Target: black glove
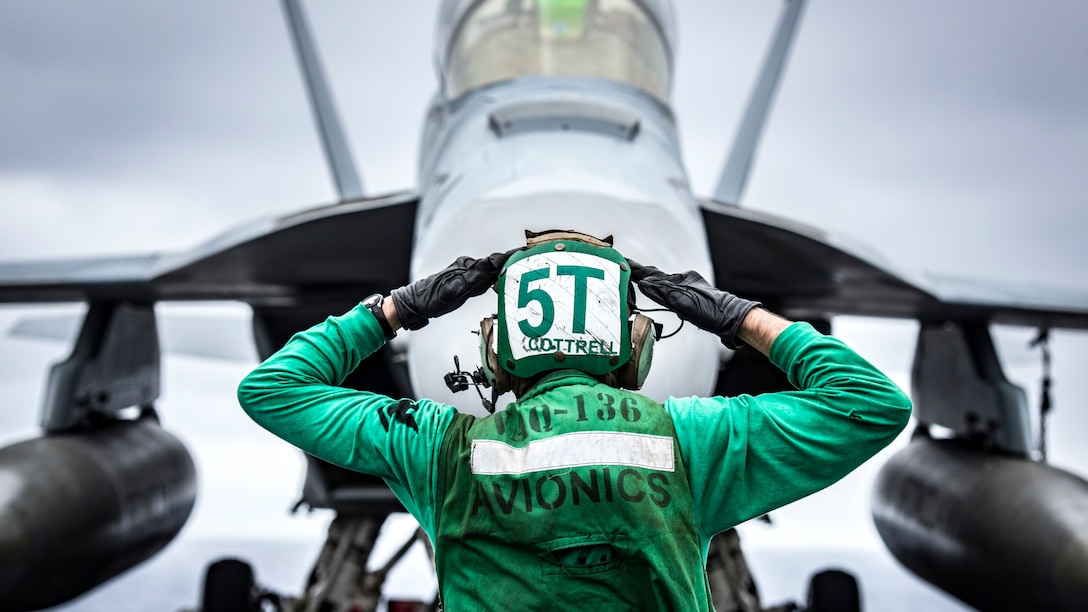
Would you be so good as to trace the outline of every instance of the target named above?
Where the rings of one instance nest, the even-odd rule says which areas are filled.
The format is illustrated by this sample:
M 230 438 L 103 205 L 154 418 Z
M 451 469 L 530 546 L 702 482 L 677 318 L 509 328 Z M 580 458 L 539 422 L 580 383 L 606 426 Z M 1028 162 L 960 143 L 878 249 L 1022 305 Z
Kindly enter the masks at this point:
M 735 350 L 741 345 L 736 336 L 742 322 L 750 310 L 761 305 L 761 303 L 741 298 L 711 286 L 698 272 L 690 271 L 680 274 L 667 274 L 651 266 L 643 266 L 629 259 L 632 270 L 632 281 L 636 282 L 644 295 L 672 311 L 682 319 L 690 322 L 702 329 L 718 335 L 727 347 Z
M 476 259 L 465 256 L 460 257 L 444 270 L 406 286 L 393 290 L 391 294 L 401 326 L 412 331 L 426 326 L 429 319 L 449 313 L 463 305 L 469 298 L 482 294 L 497 281 L 501 269 L 508 257 L 518 249 L 503 253 L 494 253 L 486 258 Z

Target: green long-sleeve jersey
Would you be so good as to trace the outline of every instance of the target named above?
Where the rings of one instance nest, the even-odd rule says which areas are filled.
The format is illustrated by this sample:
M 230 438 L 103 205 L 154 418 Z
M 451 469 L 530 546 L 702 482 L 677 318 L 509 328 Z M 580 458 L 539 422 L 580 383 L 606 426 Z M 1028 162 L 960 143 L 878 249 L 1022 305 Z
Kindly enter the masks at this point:
M 906 426 L 911 401 L 887 377 L 837 339 L 822 335 L 806 323 L 795 323 L 778 335 L 769 359 L 786 373 L 798 390 L 750 396 L 669 398 L 662 404 L 625 391 L 613 390 L 578 372 L 557 372 L 504 412 L 480 419 L 458 413 L 454 407 L 423 399 L 411 402 L 338 386 L 359 363 L 385 343 L 379 325 L 367 308 L 359 307 L 298 334 L 244 379 L 239 388 L 240 404 L 256 422 L 293 445 L 336 465 L 382 477 L 434 542 L 445 609 L 488 609 L 469 580 L 475 571 L 493 588 L 501 574 L 520 598 L 504 594 L 499 610 L 513 601 L 531 610 L 533 598 L 548 594 L 538 607 L 552 609 L 563 592 L 537 575 L 585 586 L 567 593 L 566 605 L 610 609 L 601 602 L 616 599 L 619 610 L 633 607 L 615 598 L 625 593 L 655 594 L 647 609 L 708 609 L 703 566 L 712 535 L 833 484 L 885 446 Z M 509 537 L 482 538 L 480 534 L 529 533 L 518 524 L 537 527 L 548 520 L 549 543 L 527 556 L 500 549 Z M 602 551 L 601 573 L 591 568 L 572 571 L 556 550 L 576 556 Z M 680 525 L 663 539 L 645 531 L 647 512 L 669 511 L 661 525 Z M 639 557 L 642 575 L 625 577 L 612 560 L 612 555 Z M 539 431 L 516 437 L 503 422 L 534 423 Z M 574 535 L 579 514 L 593 518 L 596 533 Z M 504 565 L 499 573 L 464 560 Z M 593 577 L 612 586 L 605 592 L 587 583 Z M 500 529 L 471 524 L 485 519 L 506 525 Z M 540 423 L 540 407 L 549 406 L 547 430 Z M 577 540 L 585 546 L 555 549 L 560 543 Z M 626 543 L 640 538 L 653 543 L 633 548 Z M 619 448 L 633 439 L 640 444 L 635 451 Z M 602 415 L 596 424 L 586 424 L 586 415 Z M 577 466 L 561 463 L 574 452 Z M 584 505 L 573 504 L 580 491 Z M 552 456 L 540 451 L 551 444 Z

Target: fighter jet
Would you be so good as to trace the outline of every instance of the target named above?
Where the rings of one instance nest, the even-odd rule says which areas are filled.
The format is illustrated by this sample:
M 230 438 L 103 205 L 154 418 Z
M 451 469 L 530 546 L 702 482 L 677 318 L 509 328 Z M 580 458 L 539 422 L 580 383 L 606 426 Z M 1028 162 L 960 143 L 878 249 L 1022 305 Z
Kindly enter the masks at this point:
M 829 329 L 832 316 L 844 314 L 912 319 L 921 323 L 912 381 L 919 425 L 914 443 L 885 466 L 873 504 L 878 527 L 889 548 L 909 569 L 969 604 L 984 609 L 1081 609 L 1088 598 L 1085 544 L 1088 484 L 1036 460 L 1024 394 L 1004 379 L 988 326 L 999 323 L 1045 328 L 1088 328 L 1088 303 L 1062 294 L 1004 290 L 996 300 L 993 287 L 911 278 L 812 227 L 737 206 L 802 9 L 802 0 L 789 0 L 718 188 L 709 198 L 693 195 L 681 157 L 670 97 L 676 33 L 674 9 L 667 1 L 446 1 L 441 5 L 435 50 L 440 82 L 425 120 L 416 192 L 368 196 L 354 172 L 301 11 L 295 2 L 284 2 L 340 198 L 337 203 L 239 227 L 184 253 L 7 264 L 0 268 L 0 300 L 11 302 L 82 302 L 89 305 L 72 356 L 52 369 L 42 415 L 42 437 L 0 450 L 4 470 L 3 555 L 0 596 L 16 609 L 35 609 L 68 600 L 154 555 L 183 528 L 196 494 L 192 460 L 177 439 L 158 425 L 154 408 L 159 393 L 159 348 L 154 303 L 175 300 L 236 300 L 251 306 L 258 355 L 267 357 L 295 333 L 375 292 L 384 292 L 444 266 L 458 255 L 507 249 L 529 228 L 569 227 L 615 238 L 622 253 L 665 269 L 692 269 L 785 315 Z M 386 516 L 402 508 L 382 482 L 309 459 L 302 503 L 336 512 L 326 548 L 298 605 L 375 605 L 381 573 L 347 565 L 344 552 L 353 545 L 369 546 Z M 487 304 L 473 304 L 432 324 L 427 333 L 399 338 L 344 383 L 400 397 L 427 397 L 472 409 L 474 403 L 445 385 L 455 355 L 474 355 L 477 341 L 468 331 L 487 314 Z M 725 354 L 714 339 L 684 328 L 660 346 L 645 391 L 651 396 L 755 393 L 788 387 L 780 374 L 744 350 Z M 247 565 L 229 560 L 209 567 L 203 608 L 224 609 L 237 597 L 252 595 Z M 736 570 L 721 583 L 721 609 L 760 609 Z

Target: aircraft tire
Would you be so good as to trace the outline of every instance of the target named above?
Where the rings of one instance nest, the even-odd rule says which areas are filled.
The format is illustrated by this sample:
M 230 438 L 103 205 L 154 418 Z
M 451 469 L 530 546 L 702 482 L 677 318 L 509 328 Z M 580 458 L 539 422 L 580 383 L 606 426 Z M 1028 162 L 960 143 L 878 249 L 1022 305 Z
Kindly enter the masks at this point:
M 236 558 L 225 558 L 210 564 L 206 571 L 204 580 L 201 612 L 252 612 L 258 609 L 257 604 L 253 567 L 248 563 Z
M 824 570 L 812 576 L 809 585 L 807 607 L 806 612 L 861 612 L 860 593 L 857 579 L 850 573 L 839 570 Z

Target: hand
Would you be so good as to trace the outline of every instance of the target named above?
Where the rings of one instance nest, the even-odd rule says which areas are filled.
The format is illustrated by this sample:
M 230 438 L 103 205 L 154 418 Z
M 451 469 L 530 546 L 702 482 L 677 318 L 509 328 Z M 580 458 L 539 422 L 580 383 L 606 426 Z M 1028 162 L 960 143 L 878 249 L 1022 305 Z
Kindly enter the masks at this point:
M 508 257 L 518 249 L 502 253 L 494 253 L 486 258 L 476 259 L 465 256 L 460 257 L 444 270 L 408 285 L 394 290 L 390 293 L 401 326 L 410 330 L 421 329 L 433 318 L 446 314 L 460 307 L 470 298 L 483 293 L 497 281 L 500 272 Z
M 644 295 L 677 314 L 680 318 L 693 324 L 702 329 L 718 335 L 728 348 L 737 349 L 740 345 L 737 335 L 742 323 L 749 312 L 762 304 L 744 299 L 711 286 L 701 275 L 694 271 L 688 271 L 682 274 L 667 274 L 652 266 L 643 266 L 629 259 L 632 270 L 632 281 L 636 282 Z

